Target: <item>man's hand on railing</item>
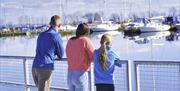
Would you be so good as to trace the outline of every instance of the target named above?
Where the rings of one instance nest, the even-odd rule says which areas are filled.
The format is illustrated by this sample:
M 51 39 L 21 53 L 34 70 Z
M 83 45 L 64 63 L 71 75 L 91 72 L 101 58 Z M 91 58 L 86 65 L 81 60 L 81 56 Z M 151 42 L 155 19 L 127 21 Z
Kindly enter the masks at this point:
M 56 56 L 55 59 L 57 61 L 67 61 L 67 58 L 61 58 L 61 59 Z

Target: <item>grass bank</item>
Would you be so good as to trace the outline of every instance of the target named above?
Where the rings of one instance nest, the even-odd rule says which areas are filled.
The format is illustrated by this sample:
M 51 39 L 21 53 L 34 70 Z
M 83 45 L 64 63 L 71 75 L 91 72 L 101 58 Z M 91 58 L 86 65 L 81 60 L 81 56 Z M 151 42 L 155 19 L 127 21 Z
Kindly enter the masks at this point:
M 9 37 L 22 36 L 26 36 L 37 35 L 42 32 L 42 30 L 38 30 L 35 32 L 26 32 L 12 31 L 14 32 L 10 31 L 0 32 L 0 37 Z M 60 31 L 59 34 L 60 32 L 61 36 L 64 36 L 71 35 L 75 34 L 75 31 Z

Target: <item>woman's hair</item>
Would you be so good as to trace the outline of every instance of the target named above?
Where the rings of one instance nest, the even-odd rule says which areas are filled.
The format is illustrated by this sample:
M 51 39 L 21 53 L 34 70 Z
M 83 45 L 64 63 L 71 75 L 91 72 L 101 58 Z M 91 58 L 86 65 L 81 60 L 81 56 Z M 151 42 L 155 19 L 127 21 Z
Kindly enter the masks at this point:
M 106 62 L 107 58 L 106 49 L 106 45 L 111 45 L 112 44 L 112 40 L 110 35 L 108 34 L 104 34 L 101 38 L 101 42 L 100 40 L 101 46 L 99 50 L 100 50 L 99 58 L 99 62 L 103 70 L 106 70 Z
M 55 15 L 53 16 L 52 16 L 49 24 L 52 26 L 56 26 L 56 21 L 61 18 L 59 17 L 61 16 Z
M 80 37 L 83 36 L 88 36 L 90 34 L 90 30 L 89 26 L 85 23 L 82 23 L 78 25 L 76 32 L 76 36 L 71 38 L 71 39 L 75 39 Z

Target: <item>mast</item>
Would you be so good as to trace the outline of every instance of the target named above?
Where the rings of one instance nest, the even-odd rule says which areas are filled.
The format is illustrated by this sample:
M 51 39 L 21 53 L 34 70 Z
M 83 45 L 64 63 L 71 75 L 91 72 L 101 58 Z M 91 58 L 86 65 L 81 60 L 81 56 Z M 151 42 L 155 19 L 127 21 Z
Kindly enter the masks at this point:
M 106 4 L 106 0 L 103 0 L 103 4 L 102 13 L 101 19 L 100 19 L 103 24 L 104 19 L 103 21 L 103 18 L 105 18 Z
M 179 17 L 180 15 L 180 0 L 179 1 L 179 5 L 178 3 L 179 7 Z
M 58 15 L 62 16 L 62 0 L 58 0 L 58 8 L 57 6 L 58 11 Z
M 151 0 L 149 0 L 149 18 L 151 18 Z
M 60 6 L 61 16 L 63 16 L 63 4 L 62 0 L 60 0 Z
M 25 25 L 25 21 L 24 12 L 25 14 L 24 9 L 24 0 L 22 0 L 22 19 L 21 24 L 24 23 Z
M 3 11 L 4 17 L 4 23 L 6 26 L 6 12 L 5 7 L 3 7 Z
M 2 9 L 1 2 L 2 4 L 1 0 L 0 1 L 0 14 L 1 12 L 0 17 L 0 27 L 2 24 L 3 19 L 2 21 L 2 14 L 1 16 L 2 12 Z
M 61 15 L 63 18 L 63 24 L 66 24 L 66 16 L 65 12 L 66 10 L 64 9 L 67 9 L 67 0 L 63 1 L 61 0 L 61 6 L 60 4 L 61 8 Z
M 3 14 L 0 14 L 0 19 L 3 18 L 1 19 L 5 22 L 3 22 L 5 26 L 6 24 L 6 12 L 5 5 L 1 3 L 3 2 L 0 0 L 0 12 Z M 2 25 L 2 22 L 1 23 Z
M 105 17 L 106 5 L 106 0 L 103 0 L 103 16 Z
M 124 0 L 124 20 L 125 20 L 127 16 L 126 11 L 126 5 L 127 7 L 126 2 L 126 0 Z

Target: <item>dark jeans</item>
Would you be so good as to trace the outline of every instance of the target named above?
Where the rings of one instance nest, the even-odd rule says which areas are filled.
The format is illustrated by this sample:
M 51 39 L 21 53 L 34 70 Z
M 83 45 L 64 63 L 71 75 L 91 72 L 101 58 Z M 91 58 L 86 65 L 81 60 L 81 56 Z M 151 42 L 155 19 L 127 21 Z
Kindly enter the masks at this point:
M 96 84 L 96 91 L 114 91 L 114 84 Z

